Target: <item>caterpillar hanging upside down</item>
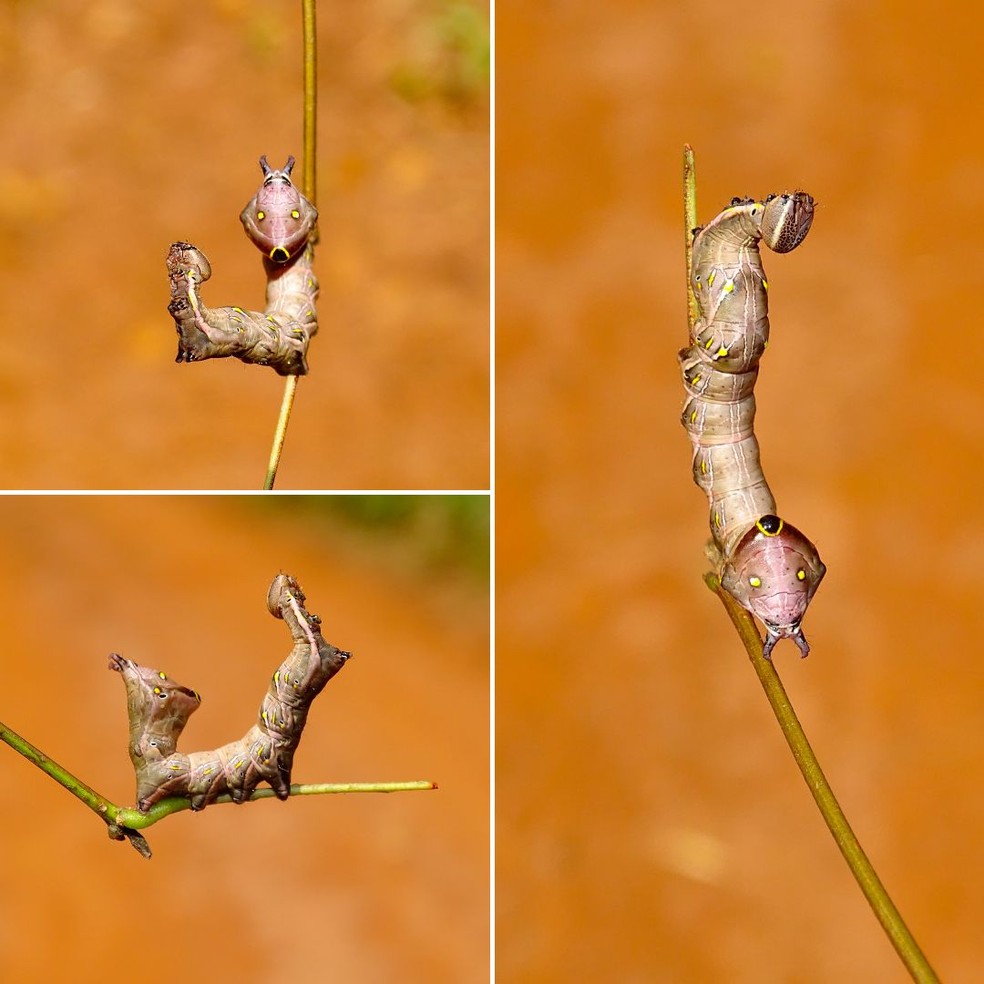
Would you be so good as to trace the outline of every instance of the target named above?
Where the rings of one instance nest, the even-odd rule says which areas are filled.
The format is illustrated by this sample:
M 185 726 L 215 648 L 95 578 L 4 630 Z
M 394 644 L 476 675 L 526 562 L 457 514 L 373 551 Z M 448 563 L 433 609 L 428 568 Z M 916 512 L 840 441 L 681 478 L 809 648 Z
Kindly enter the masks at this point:
M 265 180 L 239 216 L 250 239 L 261 250 L 267 279 L 266 308 L 263 313 L 247 311 L 239 307 L 208 308 L 201 297 L 200 287 L 212 274 L 206 254 L 187 242 L 172 243 L 166 260 L 172 296 L 168 309 L 174 319 L 179 338 L 176 362 L 193 362 L 212 358 L 235 357 L 244 362 L 270 366 L 280 375 L 305 375 L 308 371 L 306 355 L 311 337 L 317 332 L 316 302 L 319 286 L 312 267 L 312 247 L 308 244 L 316 227 L 318 211 L 294 186 L 289 177 L 295 162 L 291 156 L 282 170 L 271 169 L 265 156 L 259 159 Z
M 190 797 L 192 810 L 200 810 L 226 792 L 236 803 L 246 802 L 260 782 L 266 781 L 282 801 L 289 797 L 293 757 L 303 731 L 311 702 L 352 655 L 333 646 L 322 638 L 319 618 L 305 610 L 305 595 L 293 577 L 282 573 L 273 580 L 266 599 L 270 613 L 286 622 L 295 645 L 272 677 L 255 723 L 242 738 L 212 751 L 181 754 L 175 746 L 191 714 L 200 706 L 201 699 L 195 691 L 175 683 L 164 672 L 144 667 L 113 652 L 109 658 L 109 668 L 121 673 L 126 688 L 130 734 L 129 754 L 136 773 L 138 810 L 145 812 L 164 797 Z
M 826 569 L 815 546 L 795 527 L 776 516 L 776 503 L 760 467 L 758 442 L 753 432 L 755 409 L 754 390 L 760 359 L 768 343 L 767 283 L 759 250 L 760 239 L 775 252 L 787 253 L 801 244 L 812 224 L 815 201 L 803 191 L 759 201 L 736 199 L 707 225 L 695 231 L 691 267 L 691 283 L 700 311 L 691 333 L 690 345 L 679 357 L 688 398 L 681 418 L 693 444 L 693 478 L 708 496 L 713 547 L 722 586 L 746 609 L 759 618 L 767 630 L 763 653 L 768 658 L 779 638 L 792 638 L 805 658 L 810 650 L 800 624 Z

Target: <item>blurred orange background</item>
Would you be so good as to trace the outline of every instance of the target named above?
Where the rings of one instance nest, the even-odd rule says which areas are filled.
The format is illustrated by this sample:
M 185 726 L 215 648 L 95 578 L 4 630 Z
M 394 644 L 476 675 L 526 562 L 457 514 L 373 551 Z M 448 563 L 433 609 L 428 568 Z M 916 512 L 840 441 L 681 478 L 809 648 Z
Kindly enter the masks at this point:
M 301 160 L 302 88 L 300 5 L 214 0 L 194 5 L 54 0 L 42 3 L 6 3 L 0 9 L 0 140 L 5 148 L 0 187 L 0 289 L 7 312 L 0 338 L 0 401 L 5 409 L 0 448 L 7 488 L 261 488 L 283 388 L 274 372 L 228 360 L 178 366 L 164 259 L 170 242 L 185 239 L 205 250 L 214 273 L 203 293 L 208 304 L 263 308 L 264 282 L 260 256 L 244 235 L 237 216 L 260 184 L 259 155 L 280 167 L 290 153 Z M 413 1 L 401 4 L 319 4 L 319 235 L 315 267 L 321 281 L 320 329 L 310 352 L 311 374 L 300 383 L 277 488 L 488 488 L 489 350 L 488 305 L 489 181 L 487 5 L 476 0 Z
M 119 675 L 107 671 L 107 653 L 116 650 L 199 691 L 204 701 L 182 736 L 181 750 L 207 749 L 241 736 L 253 722 L 270 675 L 290 649 L 289 634 L 265 609 L 265 591 L 281 568 L 298 576 L 329 640 L 355 656 L 314 703 L 295 762 L 295 782 L 418 779 L 438 781 L 437 791 L 308 797 L 180 813 L 144 830 L 155 856 L 146 862 L 128 844 L 110 841 L 100 819 L 6 745 L 0 745 L 0 834 L 4 846 L 0 906 L 0 975 L 6 981 L 100 981 L 112 978 L 267 981 L 479 981 L 487 978 L 489 957 L 489 749 L 487 497 L 429 499 L 413 504 L 409 524 L 383 505 L 374 525 L 346 518 L 353 504 L 294 497 L 3 497 L 3 654 L 0 658 L 0 719 L 111 800 L 132 805 L 135 779 L 127 756 L 126 699 Z
M 687 339 L 681 191 L 682 145 L 696 147 L 699 218 L 705 223 L 734 197 L 805 188 L 820 202 L 813 230 L 795 254 L 764 257 L 770 281 L 772 341 L 759 379 L 757 432 L 779 511 L 815 540 L 830 571 L 804 623 L 814 653 L 804 662 L 788 642 L 778 645 L 775 662 L 836 793 L 890 892 L 943 980 L 978 980 L 984 963 L 979 919 L 984 907 L 982 708 L 981 466 L 984 399 L 975 353 L 984 219 L 984 132 L 978 124 L 981 57 L 969 5 L 774 3 L 745 11 L 718 3 L 497 5 L 497 970 L 501 981 L 759 981 L 904 980 L 905 974 L 817 814 L 722 607 L 701 583 L 708 503 L 692 482 L 676 353 Z

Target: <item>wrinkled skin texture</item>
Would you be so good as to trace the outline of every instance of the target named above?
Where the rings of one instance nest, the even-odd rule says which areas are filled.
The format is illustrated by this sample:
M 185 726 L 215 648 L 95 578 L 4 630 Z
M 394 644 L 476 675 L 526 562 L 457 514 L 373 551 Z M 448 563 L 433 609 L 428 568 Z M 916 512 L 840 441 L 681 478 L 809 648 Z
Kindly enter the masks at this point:
M 312 267 L 312 251 L 309 242 L 315 230 L 318 213 L 314 206 L 294 187 L 289 176 L 295 159 L 290 158 L 282 170 L 271 169 L 264 156 L 260 161 L 265 181 L 240 215 L 247 235 L 263 254 L 267 284 L 265 312 L 250 312 L 238 307 L 207 308 L 200 294 L 201 285 L 211 277 L 211 267 L 204 253 L 188 242 L 172 243 L 167 259 L 171 298 L 168 309 L 174 319 L 179 338 L 176 362 L 190 362 L 231 356 L 247 363 L 268 365 L 281 375 L 305 375 L 308 371 L 306 356 L 311 337 L 317 332 L 316 300 L 319 286 Z
M 771 197 L 764 202 L 736 200 L 695 235 L 690 280 L 701 312 L 692 330 L 690 347 L 680 352 L 681 367 L 688 398 L 681 418 L 693 445 L 693 480 L 709 497 L 711 528 L 722 586 L 745 608 L 763 621 L 767 630 L 764 653 L 769 656 L 778 638 L 792 638 L 804 657 L 810 650 L 799 625 L 826 570 L 816 549 L 804 535 L 775 515 L 776 503 L 760 466 L 758 442 L 754 434 L 755 401 L 753 392 L 761 358 L 769 339 L 767 282 L 759 250 L 760 240 L 777 252 L 788 252 L 800 244 L 808 233 L 814 214 L 813 198 L 803 192 Z
M 267 782 L 281 800 L 289 797 L 293 757 L 305 724 L 311 702 L 351 656 L 323 640 L 318 617 L 305 611 L 305 596 L 291 575 L 278 574 L 269 589 L 267 603 L 271 613 L 285 621 L 295 642 L 291 652 L 273 675 L 255 723 L 241 739 L 215 750 L 184 755 L 176 751 L 178 740 L 190 716 L 201 704 L 198 694 L 173 682 L 163 672 L 143 667 L 115 653 L 109 657 L 109 668 L 121 673 L 126 688 L 130 731 L 129 753 L 137 776 L 137 807 L 145 812 L 161 799 L 171 796 L 190 798 L 192 809 L 200 810 L 226 792 L 237 804 L 246 801 L 260 782 Z

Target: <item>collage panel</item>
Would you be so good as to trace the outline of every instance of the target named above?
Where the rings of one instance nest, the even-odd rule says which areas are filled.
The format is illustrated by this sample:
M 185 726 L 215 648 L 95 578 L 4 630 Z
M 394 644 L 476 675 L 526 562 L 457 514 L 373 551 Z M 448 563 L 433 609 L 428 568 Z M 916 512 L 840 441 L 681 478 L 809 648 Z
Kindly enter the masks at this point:
M 0 4 L 0 141 L 5 149 L 0 188 L 0 292 L 20 309 L 1 338 L 0 392 L 8 425 L 0 429 L 4 489 L 258 490 L 264 487 L 282 407 L 296 388 L 275 485 L 286 490 L 483 490 L 490 485 L 489 200 L 489 30 L 487 5 L 479 0 L 346 5 L 211 0 L 193 5 L 98 0 Z M 313 58 L 307 60 L 302 12 L 316 7 Z
M 7 496 L 2 497 L 4 644 L 0 664 L 0 827 L 4 849 L 0 970 L 5 981 L 77 981 L 136 975 L 145 980 L 216 980 L 234 972 L 238 980 L 474 981 L 487 978 L 489 962 L 489 496 Z M 275 758 L 288 772 L 293 784 L 397 784 L 398 791 L 298 795 L 237 805 L 227 800 L 243 785 L 242 759 Z M 24 740 L 93 792 L 91 803 L 32 764 Z M 201 813 L 184 809 L 198 796 L 206 803 Z M 138 796 L 149 804 L 142 818 L 133 807 Z M 135 770 L 127 748 L 138 748 Z
M 976 644 L 984 629 L 978 496 L 984 392 L 974 355 L 984 159 L 977 32 L 955 30 L 963 5 L 762 3 L 747 17 L 732 5 L 614 2 L 531 5 L 512 1 L 496 4 L 496 977 L 504 982 L 784 982 L 977 980 L 984 964 L 979 921 L 984 907 L 982 672 Z M 878 921 L 889 911 L 837 820 L 815 768 L 804 778 L 779 725 L 796 732 L 770 705 L 781 682 L 840 806 L 901 919 Z M 696 210 L 684 215 L 684 145 L 696 159 Z M 702 306 L 688 326 L 688 278 Z M 776 611 L 753 610 L 763 588 Z

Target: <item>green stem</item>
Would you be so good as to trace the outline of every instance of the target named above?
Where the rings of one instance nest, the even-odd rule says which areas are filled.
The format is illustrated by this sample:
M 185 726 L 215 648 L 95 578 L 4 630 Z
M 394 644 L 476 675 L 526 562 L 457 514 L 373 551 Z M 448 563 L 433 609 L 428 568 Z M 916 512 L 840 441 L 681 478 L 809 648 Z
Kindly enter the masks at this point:
M 705 583 L 721 600 L 739 635 L 796 762 L 837 845 L 881 925 L 913 979 L 921 984 L 938 983 L 938 978 L 877 875 L 834 795 L 791 704 L 772 661 L 763 657 L 761 637 L 751 615 L 722 587 L 716 575 L 709 573 L 705 575 Z
M 298 378 L 295 374 L 286 378 L 280 411 L 274 437 L 263 488 L 265 490 L 272 490 L 275 482 L 287 429 L 296 392 Z
M 698 316 L 697 302 L 691 283 L 691 274 L 693 243 L 693 231 L 697 226 L 696 187 L 695 161 L 693 148 L 688 144 L 684 144 L 684 166 L 683 170 L 686 278 L 688 305 L 688 327 L 691 333 Z
M 165 817 L 191 808 L 191 799 L 176 797 L 161 800 L 145 813 L 132 808 L 119 806 L 95 791 L 0 721 L 0 739 L 9 745 L 78 798 L 98 815 L 107 825 L 110 837 L 116 840 L 128 839 L 143 857 L 150 858 L 151 853 L 146 841 L 137 831 L 157 823 Z M 432 781 L 407 781 L 367 783 L 352 783 L 291 784 L 290 796 L 370 792 L 381 793 L 437 789 L 437 784 Z M 270 798 L 275 795 L 272 789 L 255 789 L 248 801 Z M 221 795 L 214 802 L 219 804 L 233 802 L 229 795 Z
M 400 782 L 294 784 L 290 785 L 290 796 L 297 796 L 354 793 L 385 793 L 409 791 L 430 790 L 438 788 L 433 781 L 398 781 Z M 191 809 L 189 798 L 173 797 L 158 801 L 146 814 L 132 808 L 118 808 L 117 822 L 130 829 L 144 829 L 172 814 Z M 247 802 L 271 798 L 276 795 L 271 788 L 255 789 Z M 211 805 L 233 802 L 230 796 L 223 795 L 216 798 Z
M 302 191 L 311 204 L 316 205 L 317 125 L 317 59 L 316 0 L 301 0 L 303 42 L 303 178 Z M 264 490 L 272 490 L 274 486 L 298 383 L 298 376 L 289 376 L 285 381 L 285 387 L 263 487 Z M 318 240 L 317 225 L 306 248 L 312 251 Z

